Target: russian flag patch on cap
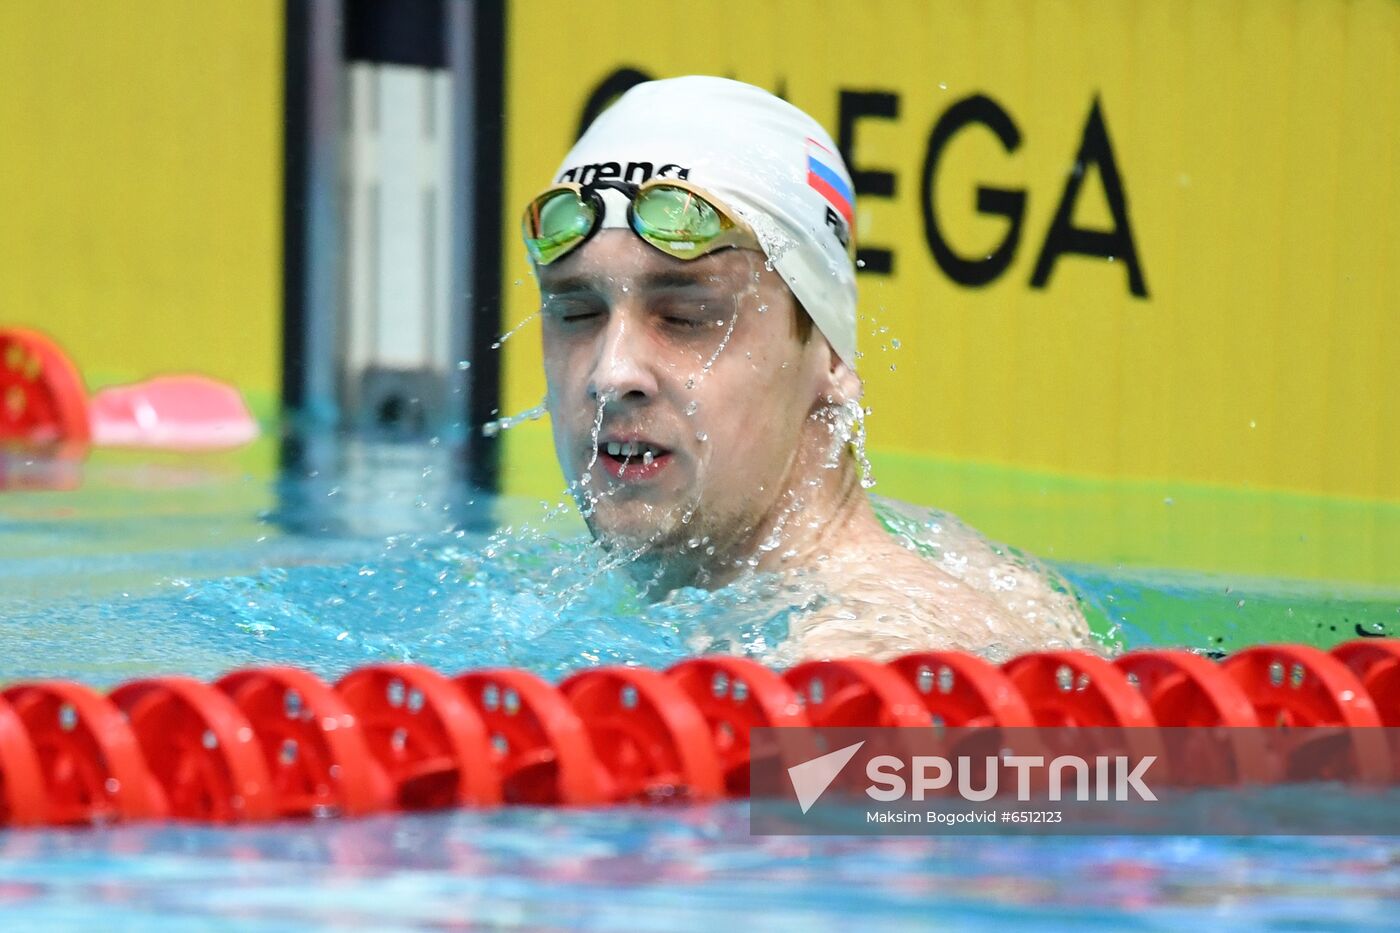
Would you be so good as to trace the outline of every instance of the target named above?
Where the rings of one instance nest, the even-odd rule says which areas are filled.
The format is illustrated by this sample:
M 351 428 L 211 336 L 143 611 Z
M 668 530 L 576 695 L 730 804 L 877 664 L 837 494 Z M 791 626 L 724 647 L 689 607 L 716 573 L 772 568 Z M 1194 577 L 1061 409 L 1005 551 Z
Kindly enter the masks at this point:
M 820 143 L 809 137 L 807 141 L 807 183 L 820 194 L 836 210 L 849 226 L 854 227 L 853 205 L 855 195 L 849 184 L 833 166 L 837 158 L 832 152 Z

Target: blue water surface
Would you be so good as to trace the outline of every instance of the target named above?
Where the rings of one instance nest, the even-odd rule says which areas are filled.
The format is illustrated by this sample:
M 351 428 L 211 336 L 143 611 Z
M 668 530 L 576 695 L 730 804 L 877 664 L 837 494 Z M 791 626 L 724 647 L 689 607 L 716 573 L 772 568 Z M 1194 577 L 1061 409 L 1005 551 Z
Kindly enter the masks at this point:
M 500 929 L 713 930 L 727 923 L 758 929 L 1177 929 L 1205 924 L 1233 929 L 1391 929 L 1400 900 L 1400 845 L 1388 838 L 1085 838 L 758 837 L 749 835 L 746 803 L 655 808 L 559 809 L 517 808 L 225 828 L 167 825 L 0 832 L 0 924 L 32 929 L 143 929 L 166 923 L 182 929 Z M 447 448 L 342 443 L 329 439 L 280 471 L 253 457 L 196 459 L 101 456 L 78 468 L 25 464 L 26 485 L 71 488 L 4 493 L 0 511 L 0 681 L 59 675 L 106 687 L 132 677 L 177 672 L 209 679 L 235 667 L 267 662 L 301 664 L 330 679 L 371 660 L 414 660 L 445 671 L 513 664 L 555 679 L 577 668 L 614 661 L 660 667 L 703 650 L 747 650 L 760 656 L 782 638 L 787 619 L 780 590 L 685 595 L 660 607 L 646 607 L 621 575 L 603 568 L 566 504 L 494 500 L 471 493 Z M 1092 611 L 1108 621 L 1118 645 L 1154 641 L 1147 607 L 1190 596 L 1203 623 L 1202 642 L 1230 637 L 1225 613 L 1240 593 L 1208 580 L 1162 577 L 1114 568 L 1061 567 Z M 1303 600 L 1327 620 L 1328 597 Z

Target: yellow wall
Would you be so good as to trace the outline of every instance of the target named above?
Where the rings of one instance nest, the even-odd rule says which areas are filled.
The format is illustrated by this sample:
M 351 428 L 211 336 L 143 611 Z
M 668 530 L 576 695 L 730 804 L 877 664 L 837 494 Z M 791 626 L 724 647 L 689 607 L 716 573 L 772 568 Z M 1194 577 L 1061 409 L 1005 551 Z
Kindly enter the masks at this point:
M 171 370 L 199 371 L 237 383 L 262 415 L 274 411 L 280 388 L 281 162 L 283 5 L 276 0 L 6 0 L 0 7 L 0 322 L 47 330 L 71 353 L 93 387 Z
M 886 492 L 946 505 L 909 464 L 967 462 L 1009 466 L 1051 475 L 1173 482 L 1194 488 L 1276 489 L 1327 499 L 1400 501 L 1400 46 L 1400 4 L 1386 0 L 1077 0 L 709 2 L 662 15 L 654 2 L 574 3 L 564 29 L 555 6 L 516 1 L 507 18 L 506 329 L 533 312 L 537 299 L 516 231 L 519 207 L 552 176 L 595 86 L 621 66 L 661 76 L 698 72 L 726 75 L 783 92 L 836 133 L 840 90 L 887 91 L 899 95 L 899 117 L 858 124 L 855 161 L 896 174 L 895 198 L 864 198 L 858 210 L 858 239 L 897 249 L 893 276 L 861 276 L 861 342 L 874 448 L 900 464 Z M 1028 284 L 1097 98 L 1121 181 L 1148 295 L 1134 297 L 1123 261 L 1063 255 L 1043 289 Z M 975 257 L 996 248 L 1008 223 L 974 210 L 978 185 L 1026 192 L 1020 247 L 1006 272 L 982 288 L 958 285 L 936 264 L 924 237 L 921 180 L 931 129 L 954 103 L 977 93 L 991 97 L 1012 117 L 1022 138 L 1009 154 L 984 127 L 972 127 L 952 137 L 937 173 L 936 211 L 955 251 Z M 509 488 L 543 496 L 561 487 L 542 424 L 511 433 L 506 469 Z M 506 345 L 506 412 L 535 406 L 543 394 L 537 331 L 532 324 Z M 1073 218 L 1076 226 L 1106 229 L 1110 223 L 1101 172 L 1089 168 Z M 1389 543 L 1400 542 L 1395 508 L 1385 505 Z M 1085 547 L 1070 556 L 1102 560 L 1110 551 Z M 1281 568 L 1262 557 L 1245 565 L 1260 572 Z

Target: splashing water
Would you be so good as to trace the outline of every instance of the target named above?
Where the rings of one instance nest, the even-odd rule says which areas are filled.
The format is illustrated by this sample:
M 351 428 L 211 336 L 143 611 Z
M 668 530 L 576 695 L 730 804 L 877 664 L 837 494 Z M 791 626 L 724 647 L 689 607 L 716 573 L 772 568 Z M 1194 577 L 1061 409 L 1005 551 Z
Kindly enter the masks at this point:
M 528 316 L 513 328 L 509 331 L 502 335 L 490 345 L 492 350 L 499 350 L 503 345 L 507 341 L 538 316 L 541 312 L 537 310 Z
M 508 416 L 484 423 L 481 429 L 483 436 L 493 437 L 520 424 L 538 420 L 548 414 L 547 399 L 538 405 L 512 416 Z

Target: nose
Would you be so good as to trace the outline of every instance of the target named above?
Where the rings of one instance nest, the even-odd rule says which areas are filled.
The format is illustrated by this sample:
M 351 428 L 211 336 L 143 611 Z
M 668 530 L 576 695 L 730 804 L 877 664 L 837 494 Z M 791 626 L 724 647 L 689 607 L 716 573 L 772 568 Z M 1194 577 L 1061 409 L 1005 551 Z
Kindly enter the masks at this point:
M 657 384 L 648 351 L 644 327 L 622 308 L 614 308 L 608 317 L 607 325 L 599 336 L 598 347 L 588 387 L 589 397 L 596 400 L 601 396 L 612 402 L 622 401 L 637 402 L 650 398 L 657 393 Z

